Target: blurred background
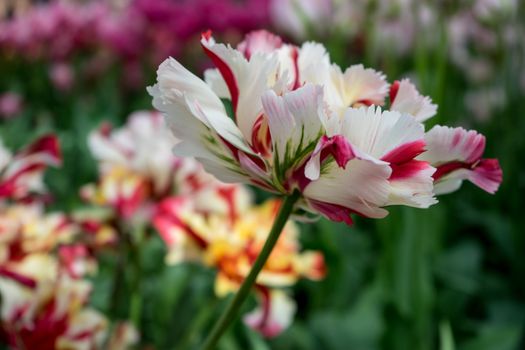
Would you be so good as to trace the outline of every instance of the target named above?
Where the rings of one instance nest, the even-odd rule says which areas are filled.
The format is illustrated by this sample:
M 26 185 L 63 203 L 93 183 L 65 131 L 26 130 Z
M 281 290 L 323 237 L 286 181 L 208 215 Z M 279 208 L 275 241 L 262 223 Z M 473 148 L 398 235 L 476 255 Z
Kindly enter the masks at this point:
M 386 220 L 358 220 L 352 228 L 322 220 L 313 224 L 301 224 L 301 240 L 303 247 L 324 252 L 328 274 L 322 282 L 300 281 L 291 291 L 299 307 L 293 324 L 279 336 L 268 340 L 238 322 L 225 336 L 220 349 L 263 349 L 508 350 L 525 349 L 525 230 L 522 222 L 525 193 L 525 8 L 519 0 L 445 0 L 427 1 L 405 0 L 157 0 L 56 1 L 0 0 L 0 136 L 7 149 L 19 149 L 43 133 L 57 133 L 64 156 L 63 167 L 46 172 L 46 181 L 52 195 L 48 209 L 72 212 L 85 206 L 79 192 L 84 184 L 97 181 L 97 164 L 86 145 L 89 132 L 108 121 L 116 127 L 123 125 L 133 111 L 151 109 L 151 100 L 144 87 L 154 84 L 156 67 L 170 55 L 199 75 L 212 64 L 199 49 L 200 33 L 210 28 L 218 40 L 236 45 L 248 31 L 264 28 L 272 31 L 294 44 L 312 40 L 325 44 L 333 61 L 344 67 L 359 63 L 383 71 L 390 81 L 408 77 L 439 106 L 437 115 L 427 123 L 469 127 L 487 135 L 487 157 L 499 158 L 505 177 L 498 193 L 492 196 L 466 183 L 458 193 L 440 197 L 440 204 L 427 210 L 394 207 Z M 191 349 L 198 345 L 226 302 L 213 293 L 213 270 L 192 264 L 165 266 L 166 247 L 154 233 L 140 249 L 143 265 L 141 331 L 140 349 Z M 102 254 L 98 272 L 94 277 L 90 304 L 113 320 L 126 318 L 126 296 L 110 311 L 105 301 L 110 291 L 115 252 Z

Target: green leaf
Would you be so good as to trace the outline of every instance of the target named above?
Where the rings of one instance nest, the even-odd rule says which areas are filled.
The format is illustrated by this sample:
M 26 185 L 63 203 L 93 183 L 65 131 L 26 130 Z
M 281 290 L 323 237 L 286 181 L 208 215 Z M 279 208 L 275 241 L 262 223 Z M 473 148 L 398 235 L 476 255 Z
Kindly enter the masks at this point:
M 439 331 L 440 337 L 440 350 L 455 350 L 455 348 L 453 336 L 449 321 L 444 321 L 440 323 Z
M 507 326 L 488 326 L 481 330 L 480 334 L 474 339 L 463 344 L 459 348 L 459 350 L 517 350 L 522 332 L 521 325 L 509 325 Z

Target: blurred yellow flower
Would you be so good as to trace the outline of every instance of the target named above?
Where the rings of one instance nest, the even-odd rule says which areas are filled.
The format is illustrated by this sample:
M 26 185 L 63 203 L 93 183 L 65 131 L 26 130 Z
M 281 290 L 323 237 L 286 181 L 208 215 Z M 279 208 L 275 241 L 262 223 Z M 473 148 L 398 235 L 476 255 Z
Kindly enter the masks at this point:
M 194 260 L 218 270 L 215 285 L 216 294 L 221 297 L 238 289 L 250 271 L 265 242 L 280 205 L 279 200 L 270 200 L 260 206 L 252 207 L 246 206 L 234 216 L 201 211 L 190 199 L 180 197 L 167 200 L 161 204 L 154 218 L 154 223 L 171 251 L 167 262 L 177 263 L 186 260 Z M 275 247 L 257 279 L 255 287 L 263 312 L 257 310 L 244 318 L 246 323 L 266 336 L 275 336 L 288 326 L 292 319 L 295 308 L 294 302 L 281 290 L 276 289 L 293 286 L 300 278 L 321 279 L 325 274 L 324 258 L 320 252 L 302 252 L 298 237 L 298 227 L 290 220 L 286 225 Z M 282 307 L 275 308 L 275 303 L 279 303 Z

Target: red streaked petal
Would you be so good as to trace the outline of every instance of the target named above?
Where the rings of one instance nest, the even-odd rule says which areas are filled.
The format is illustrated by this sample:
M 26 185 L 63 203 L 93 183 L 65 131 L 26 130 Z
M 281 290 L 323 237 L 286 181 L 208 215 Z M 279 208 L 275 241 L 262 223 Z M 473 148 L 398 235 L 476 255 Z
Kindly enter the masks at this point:
M 208 56 L 212 61 L 221 74 L 229 90 L 232 102 L 232 106 L 234 113 L 236 113 L 239 97 L 239 90 L 236 78 L 232 70 L 225 61 L 214 52 L 207 46 L 209 41 L 212 40 L 210 31 L 202 35 L 201 45 Z
M 389 179 L 390 181 L 397 180 L 407 179 L 416 176 L 421 172 L 433 167 L 428 163 L 429 162 L 416 160 L 412 160 L 401 164 L 391 164 L 392 173 Z
M 343 222 L 350 226 L 353 224 L 353 219 L 352 221 L 351 215 L 354 211 L 348 208 L 335 204 L 328 203 L 315 200 L 309 200 L 309 204 L 317 211 L 329 219 L 336 222 Z
M 35 280 L 29 277 L 25 276 L 1 266 L 0 267 L 0 275 L 13 280 L 27 287 L 32 289 L 36 288 L 37 284 Z
M 265 30 L 257 30 L 247 34 L 242 42 L 238 44 L 237 49 L 238 51 L 242 52 L 244 56 L 248 59 L 255 53 L 259 52 L 264 53 L 270 53 L 280 48 L 283 44 L 282 38 Z
M 468 169 L 472 166 L 465 162 L 453 161 L 455 162 L 449 162 L 438 166 L 436 171 L 433 175 L 434 181 L 438 181 L 439 180 L 443 177 L 458 169 Z
M 201 38 L 205 40 L 209 40 L 212 36 L 212 30 L 208 29 L 208 30 L 201 33 Z
M 164 200 L 157 206 L 157 209 L 153 219 L 153 225 L 159 232 L 159 233 L 168 246 L 176 243 L 171 231 L 173 228 L 177 228 L 185 232 L 200 248 L 205 248 L 208 244 L 204 238 L 203 238 L 183 221 L 183 220 L 180 216 L 181 211 L 186 203 L 186 199 L 182 197 L 172 197 Z
M 482 189 L 489 193 L 494 194 L 498 190 L 503 178 L 503 174 L 498 159 L 482 159 L 475 167 L 469 176 L 469 180 Z
M 389 95 L 391 104 L 393 103 L 396 97 L 399 90 L 400 85 L 400 81 L 398 80 L 397 80 L 393 82 L 390 88 Z
M 293 63 L 294 75 L 294 82 L 291 90 L 295 90 L 301 87 L 300 75 L 299 68 L 298 59 L 299 53 L 298 48 L 294 46 L 291 51 L 291 58 Z
M 50 134 L 41 137 L 38 139 L 17 155 L 17 158 L 25 157 L 31 155 L 40 153 L 45 154 L 49 156 L 48 162 L 52 165 L 59 165 L 62 161 L 60 145 L 58 139 L 55 135 Z
M 402 144 L 389 152 L 380 159 L 387 162 L 393 164 L 398 164 L 409 161 L 421 154 L 425 151 L 425 141 L 421 139 L 422 140 L 418 140 Z

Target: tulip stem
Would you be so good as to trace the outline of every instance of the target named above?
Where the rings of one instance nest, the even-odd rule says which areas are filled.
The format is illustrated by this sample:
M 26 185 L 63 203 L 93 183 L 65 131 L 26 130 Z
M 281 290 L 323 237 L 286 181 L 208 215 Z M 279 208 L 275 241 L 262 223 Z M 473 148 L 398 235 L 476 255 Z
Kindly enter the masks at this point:
M 285 198 L 280 208 L 267 239 L 259 255 L 253 265 L 248 275 L 243 282 L 239 290 L 209 334 L 201 348 L 203 350 L 210 350 L 214 349 L 217 343 L 223 334 L 228 328 L 231 323 L 235 320 L 242 305 L 249 294 L 255 282 L 258 275 L 264 266 L 274 247 L 287 221 L 293 210 L 295 204 L 300 196 L 300 192 L 296 191 Z

